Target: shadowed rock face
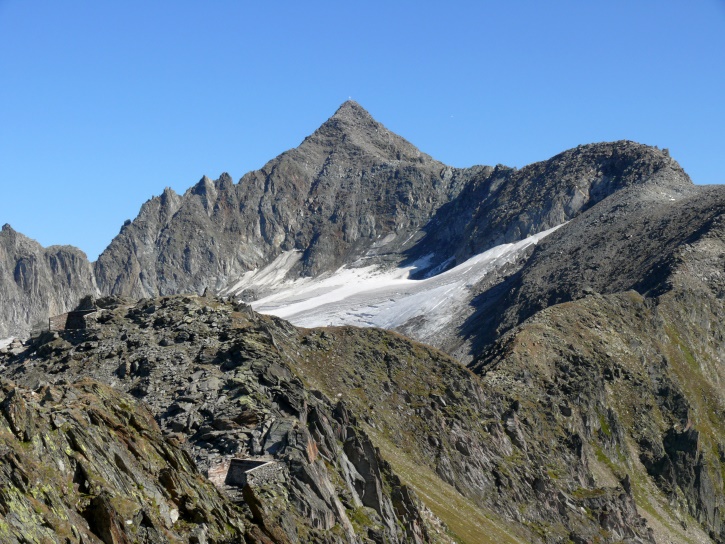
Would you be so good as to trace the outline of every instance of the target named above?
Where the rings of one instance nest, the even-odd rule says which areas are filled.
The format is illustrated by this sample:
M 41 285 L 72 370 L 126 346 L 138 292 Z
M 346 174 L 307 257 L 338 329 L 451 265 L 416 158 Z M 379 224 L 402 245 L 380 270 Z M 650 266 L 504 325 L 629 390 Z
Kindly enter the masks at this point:
M 679 165 L 664 151 L 630 141 L 619 141 L 578 146 L 548 160 L 532 164 L 518 170 L 502 166 L 477 172 L 456 198 L 439 209 L 430 223 L 423 229 L 427 234 L 420 242 L 416 254 L 435 252 L 453 258 L 451 266 L 499 244 L 515 242 L 534 234 L 565 223 L 609 196 L 623 189 L 644 184 L 655 176 L 666 177 L 670 183 L 679 187 L 691 187 L 692 183 Z
M 531 257 L 514 272 L 493 287 L 482 287 L 478 296 L 472 302 L 472 313 L 460 329 L 461 338 L 467 339 L 473 356 L 501 334 L 546 307 L 582 297 L 589 293 L 615 293 L 632 289 L 649 296 L 655 296 L 671 289 L 675 263 L 688 258 L 687 245 L 705 236 L 718 236 L 721 215 L 725 210 L 725 190 L 720 186 L 695 186 L 684 182 L 683 175 L 668 169 L 660 172 L 643 185 L 634 186 L 616 193 L 562 227 L 538 244 Z M 707 277 L 717 282 L 722 272 L 716 259 L 708 265 Z
M 83 252 L 71 246 L 53 246 L 44 248 L 34 241 L 15 231 L 6 223 L 0 232 L 0 322 L 0 339 L 11 335 L 26 336 L 35 328 L 47 326 L 47 317 L 68 311 L 74 308 L 83 296 L 97 293 L 92 267 Z

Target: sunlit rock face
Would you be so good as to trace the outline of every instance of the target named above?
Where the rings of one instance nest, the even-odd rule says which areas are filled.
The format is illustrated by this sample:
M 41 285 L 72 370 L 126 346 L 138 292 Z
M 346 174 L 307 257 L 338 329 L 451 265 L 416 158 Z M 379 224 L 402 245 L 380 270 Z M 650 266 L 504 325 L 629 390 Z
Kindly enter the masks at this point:
M 53 246 L 46 248 L 14 230 L 6 223 L 0 232 L 0 313 L 0 338 L 11 336 L 27 337 L 32 331 L 47 328 L 49 316 L 65 312 L 75 307 L 83 296 L 97 294 L 92 266 L 83 252 L 73 246 Z

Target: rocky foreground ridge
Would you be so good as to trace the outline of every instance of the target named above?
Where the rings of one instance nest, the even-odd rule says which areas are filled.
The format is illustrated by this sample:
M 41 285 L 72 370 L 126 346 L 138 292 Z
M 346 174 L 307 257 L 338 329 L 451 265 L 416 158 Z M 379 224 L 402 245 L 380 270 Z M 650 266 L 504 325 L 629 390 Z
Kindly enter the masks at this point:
M 148 300 L 132 305 L 113 303 L 99 315 L 99 328 L 88 331 L 44 334 L 24 352 L 5 359 L 5 374 L 40 392 L 48 381 L 65 383 L 92 378 L 106 382 L 131 406 L 138 405 L 127 394 L 142 400 L 155 416 L 168 441 L 192 454 L 186 463 L 207 473 L 225 459 L 255 457 L 276 458 L 284 467 L 282 480 L 263 487 L 246 486 L 227 490 L 225 506 L 202 505 L 185 520 L 183 508 L 176 506 L 180 517 L 167 526 L 173 528 L 179 520 L 211 542 L 387 542 L 448 542 L 448 537 L 430 521 L 414 493 L 399 480 L 340 397 L 328 397 L 304 384 L 302 370 L 294 366 L 279 343 L 292 335 L 299 350 L 303 340 L 289 324 L 256 315 L 246 307 L 194 296 Z M 218 533 L 214 524 L 227 524 L 227 508 L 246 518 L 243 524 Z M 99 447 L 90 452 L 80 447 L 90 462 L 113 463 Z M 129 490 L 113 483 L 107 486 L 112 497 L 123 502 Z M 139 516 L 139 507 L 129 504 L 127 516 Z M 117 542 L 109 539 L 90 528 L 103 542 Z M 148 542 L 164 542 L 165 536 Z M 233 499 L 241 505 L 229 506 Z M 139 467 L 129 469 L 131 476 Z M 27 446 L 35 452 L 35 443 Z
M 353 328 L 297 329 L 281 319 L 256 314 L 247 306 L 212 298 L 177 296 L 131 302 L 105 301 L 97 330 L 42 335 L 20 353 L 2 358 L 4 376 L 42 395 L 49 382 L 86 384 L 90 376 L 112 386 L 130 407 L 139 398 L 155 416 L 167 442 L 188 452 L 203 473 L 228 457 L 270 457 L 284 465 L 284 480 L 226 491 L 226 506 L 245 518 L 235 534 L 253 542 L 252 527 L 274 542 L 722 542 L 722 395 L 714 385 L 719 369 L 699 361 L 703 349 L 697 337 L 675 328 L 685 309 L 672 300 L 655 308 L 634 292 L 609 296 L 596 295 L 548 309 L 502 338 L 474 364 L 475 375 L 441 352 L 383 330 Z M 204 513 L 187 527 L 204 532 L 210 542 L 225 542 L 207 524 Z M 21 433 L 17 437 L 34 453 L 40 446 Z M 126 488 L 117 487 L 114 497 L 125 498 Z M 87 455 L 106 457 L 98 447 Z
M 0 470 L 0 540 L 5 543 L 46 542 L 114 542 L 231 542 L 248 528 L 243 514 L 199 474 L 190 455 L 164 437 L 152 415 L 133 399 L 108 386 L 86 378 L 73 384 L 47 385 L 31 390 L 4 380 L 0 388 L 2 418 L 0 422 L 0 447 L 2 451 Z
M 168 442 L 189 452 L 202 472 L 227 457 L 268 456 L 285 465 L 285 480 L 226 492 L 244 500 L 235 511 L 226 501 L 213 512 L 211 506 L 183 525 L 215 542 L 227 541 L 211 527 L 199 528 L 212 517 L 227 519 L 225 508 L 247 515 L 235 535 L 248 534 L 252 524 L 275 542 L 447 542 L 455 538 L 465 542 L 522 542 L 574 537 L 612 542 L 630 537 L 652 541 L 644 522 L 637 513 L 630 488 L 618 482 L 596 485 L 588 467 L 579 462 L 587 443 L 572 436 L 558 445 L 527 419 L 528 403 L 516 402 L 505 390 L 487 385 L 444 354 L 384 330 L 351 328 L 300 330 L 279 319 L 258 315 L 243 305 L 205 298 L 177 296 L 128 304 L 110 303 L 101 313 L 97 330 L 42 335 L 23 352 L 3 358 L 4 374 L 43 397 L 48 382 L 87 384 L 90 376 L 113 387 L 116 402 L 135 408 L 136 402 L 125 394 L 141 399 L 155 417 Z M 79 462 L 122 466 L 100 446 L 91 450 L 77 445 Z M 16 433 L 27 449 L 42 458 L 43 448 L 57 447 L 56 438 L 33 442 L 33 434 Z M 128 501 L 129 486 L 107 485 L 108 501 Z M 133 521 L 140 518 L 140 505 L 130 502 L 124 515 Z M 174 501 L 179 518 L 164 525 L 171 535 L 186 511 Z M 104 542 L 110 541 L 91 524 L 88 529 Z M 91 504 L 102 491 L 87 490 Z M 44 523 L 42 515 L 25 527 Z M 124 421 L 115 425 L 123 433 Z M 62 394 L 55 401 L 63 407 Z

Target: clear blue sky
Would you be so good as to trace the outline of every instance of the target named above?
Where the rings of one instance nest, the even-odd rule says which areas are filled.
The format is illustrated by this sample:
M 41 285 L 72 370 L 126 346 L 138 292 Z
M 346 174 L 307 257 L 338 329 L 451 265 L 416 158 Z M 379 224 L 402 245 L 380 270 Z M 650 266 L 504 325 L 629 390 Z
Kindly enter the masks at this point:
M 455 166 L 501 163 L 521 167 L 582 143 L 627 139 L 667 148 L 697 183 L 725 183 L 725 1 L 473 1 L 448 2 L 403 1 L 332 2 L 152 1 L 0 0 L 0 221 L 44 244 L 74 244 L 94 260 L 128 218 L 135 217 L 142 202 L 169 186 L 181 193 L 205 174 L 213 178 L 227 170 L 235 180 L 285 150 L 296 146 L 351 96 L 376 118 L 435 158 Z

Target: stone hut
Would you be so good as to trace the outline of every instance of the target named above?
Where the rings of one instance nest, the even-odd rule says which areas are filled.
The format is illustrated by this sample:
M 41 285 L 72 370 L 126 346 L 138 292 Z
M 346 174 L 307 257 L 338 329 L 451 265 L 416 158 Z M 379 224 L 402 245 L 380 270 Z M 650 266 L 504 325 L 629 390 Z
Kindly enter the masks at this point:
M 253 485 L 262 485 L 282 478 L 284 473 L 284 464 L 271 459 L 256 459 L 250 458 L 246 459 L 232 458 L 223 461 L 209 468 L 208 475 L 209 480 L 219 488 L 228 486 L 241 488 L 248 484 Z
M 49 331 L 65 331 L 90 329 L 96 327 L 97 309 L 90 310 L 77 310 L 54 316 L 49 319 Z
M 58 332 L 67 331 L 91 329 L 97 325 L 98 309 L 95 297 L 91 295 L 83 297 L 76 308 L 72 311 L 49 318 L 49 331 L 54 331 Z

